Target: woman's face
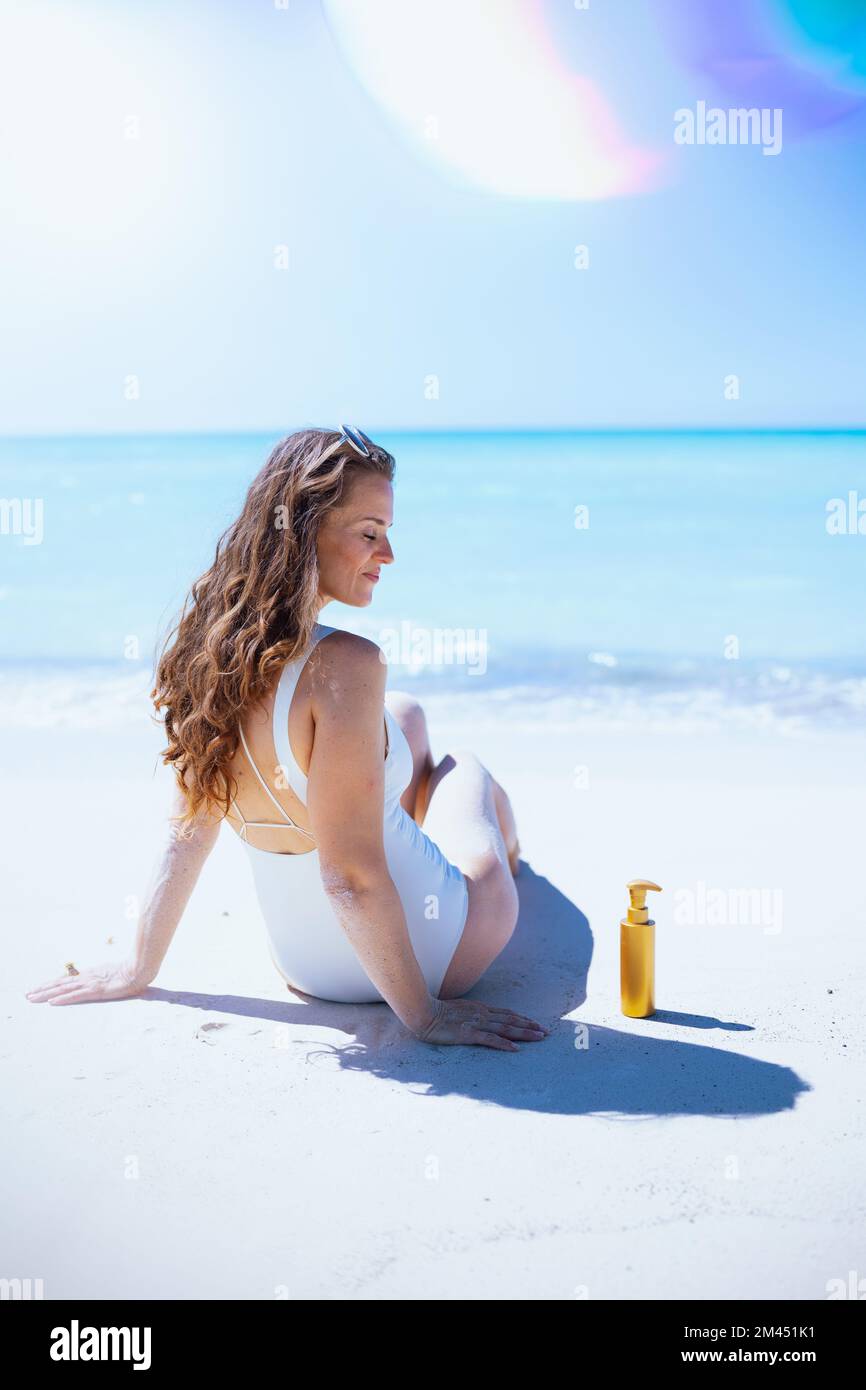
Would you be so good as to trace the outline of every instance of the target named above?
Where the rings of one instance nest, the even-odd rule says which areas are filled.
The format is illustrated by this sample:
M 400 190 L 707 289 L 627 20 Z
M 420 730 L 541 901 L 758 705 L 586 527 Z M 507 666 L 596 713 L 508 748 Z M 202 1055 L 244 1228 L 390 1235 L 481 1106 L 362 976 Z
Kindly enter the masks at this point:
M 390 482 L 379 474 L 360 474 L 354 480 L 343 503 L 328 512 L 320 525 L 317 540 L 317 553 L 319 569 L 319 592 L 324 604 L 333 599 L 352 606 L 366 606 L 371 602 L 381 565 L 392 563 L 394 556 L 386 532 L 392 523 L 393 509 L 393 490 Z

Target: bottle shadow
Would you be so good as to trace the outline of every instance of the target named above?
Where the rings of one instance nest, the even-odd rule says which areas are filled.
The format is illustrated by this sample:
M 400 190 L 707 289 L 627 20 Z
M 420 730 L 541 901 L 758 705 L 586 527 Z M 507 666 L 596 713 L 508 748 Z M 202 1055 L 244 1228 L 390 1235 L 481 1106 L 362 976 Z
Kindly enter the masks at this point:
M 339 1004 L 290 990 L 288 1001 L 167 990 L 151 986 L 139 997 L 302 1028 L 304 1024 L 345 1032 L 355 1040 L 341 1045 L 308 1039 L 305 1060 L 309 1065 L 362 1071 L 422 1088 L 419 1095 L 459 1094 L 500 1106 L 556 1114 L 585 1114 L 627 1119 L 699 1114 L 723 1117 L 765 1115 L 793 1109 L 798 1095 L 813 1089 L 790 1068 L 688 1040 L 652 1037 L 655 1024 L 733 1032 L 754 1031 L 751 1024 L 659 1009 L 634 1033 L 563 1017 L 584 1004 L 594 939 L 585 913 L 522 859 L 517 884 L 520 906 L 518 924 L 510 942 L 478 984 L 465 997 L 515 1009 L 553 1028 L 549 1038 L 523 1043 L 519 1054 L 478 1046 L 435 1046 L 415 1040 L 385 1004 Z M 289 1055 L 305 1043 L 294 1034 L 289 1041 Z

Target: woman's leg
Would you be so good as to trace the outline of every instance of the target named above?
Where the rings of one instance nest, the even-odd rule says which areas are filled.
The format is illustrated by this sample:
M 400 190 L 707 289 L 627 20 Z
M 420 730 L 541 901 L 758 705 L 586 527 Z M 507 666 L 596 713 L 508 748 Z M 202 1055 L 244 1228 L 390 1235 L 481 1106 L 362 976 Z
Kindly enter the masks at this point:
M 463 871 L 467 881 L 469 900 L 466 925 L 439 992 L 440 998 L 452 998 L 463 994 L 474 985 L 509 942 L 517 922 L 519 903 L 505 835 L 513 837 L 514 863 L 519 850 L 511 807 L 506 794 L 478 758 L 470 751 L 460 750 L 450 753 L 435 766 L 424 786 L 419 823 L 448 859 Z
M 493 779 L 495 801 L 497 813 L 508 855 L 509 865 L 513 876 L 516 877 L 519 871 L 520 845 L 512 806 L 507 794 L 499 783 Z
M 435 769 L 424 711 L 417 698 L 405 692 L 396 690 L 385 692 L 385 703 L 406 737 L 413 755 L 413 776 L 401 798 L 401 806 L 422 826 L 432 788 L 431 777 Z M 520 848 L 513 811 L 508 796 L 496 779 L 492 779 L 497 814 L 512 874 L 517 876 Z
M 385 704 L 406 737 L 413 755 L 413 773 L 412 778 L 401 798 L 401 805 L 419 824 L 417 810 L 426 783 L 434 767 L 424 710 L 416 698 L 402 691 L 385 691 Z

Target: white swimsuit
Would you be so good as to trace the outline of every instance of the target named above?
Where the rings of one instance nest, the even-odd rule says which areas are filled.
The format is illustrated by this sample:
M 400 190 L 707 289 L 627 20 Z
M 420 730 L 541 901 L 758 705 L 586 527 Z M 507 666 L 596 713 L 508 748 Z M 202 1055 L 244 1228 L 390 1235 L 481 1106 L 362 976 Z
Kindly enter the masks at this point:
M 283 978 L 302 992 L 327 1000 L 356 1003 L 377 1002 L 382 1000 L 341 926 L 322 884 L 318 850 L 287 854 L 262 850 L 248 843 L 246 828 L 275 823 L 245 821 L 236 803 L 232 803 L 243 825 L 240 834 L 249 851 L 259 903 L 264 917 L 272 959 Z M 463 932 L 468 908 L 468 888 L 462 871 L 451 863 L 399 803 L 413 773 L 413 754 L 402 730 L 386 706 L 384 713 L 389 745 L 384 764 L 384 848 L 388 870 L 402 902 L 411 944 L 432 995 L 436 996 Z M 306 654 L 286 664 L 280 676 L 274 703 L 273 737 L 281 772 L 304 805 L 307 781 L 292 753 L 288 735 L 290 706 L 302 669 L 318 642 L 337 629 L 317 623 Z M 251 755 L 241 727 L 241 742 L 257 778 L 283 818 L 282 824 L 314 837 L 291 819 L 267 785 Z

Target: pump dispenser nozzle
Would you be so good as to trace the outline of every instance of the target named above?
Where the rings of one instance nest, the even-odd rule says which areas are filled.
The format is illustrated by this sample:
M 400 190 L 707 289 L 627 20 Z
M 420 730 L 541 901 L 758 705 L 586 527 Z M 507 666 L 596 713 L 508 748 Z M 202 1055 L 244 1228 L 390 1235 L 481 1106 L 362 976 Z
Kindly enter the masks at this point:
M 628 921 L 632 923 L 644 924 L 649 921 L 648 910 L 646 906 L 646 891 L 663 891 L 658 885 L 648 880 L 639 879 L 630 881 L 627 885 L 630 898 L 630 905 L 628 909 Z
M 655 1012 L 654 993 L 654 922 L 650 919 L 645 897 L 648 891 L 662 891 L 659 885 L 647 879 L 635 879 L 627 884 L 630 901 L 626 917 L 622 919 L 620 937 L 621 985 L 621 1006 L 623 1014 L 630 1017 L 646 1017 Z

